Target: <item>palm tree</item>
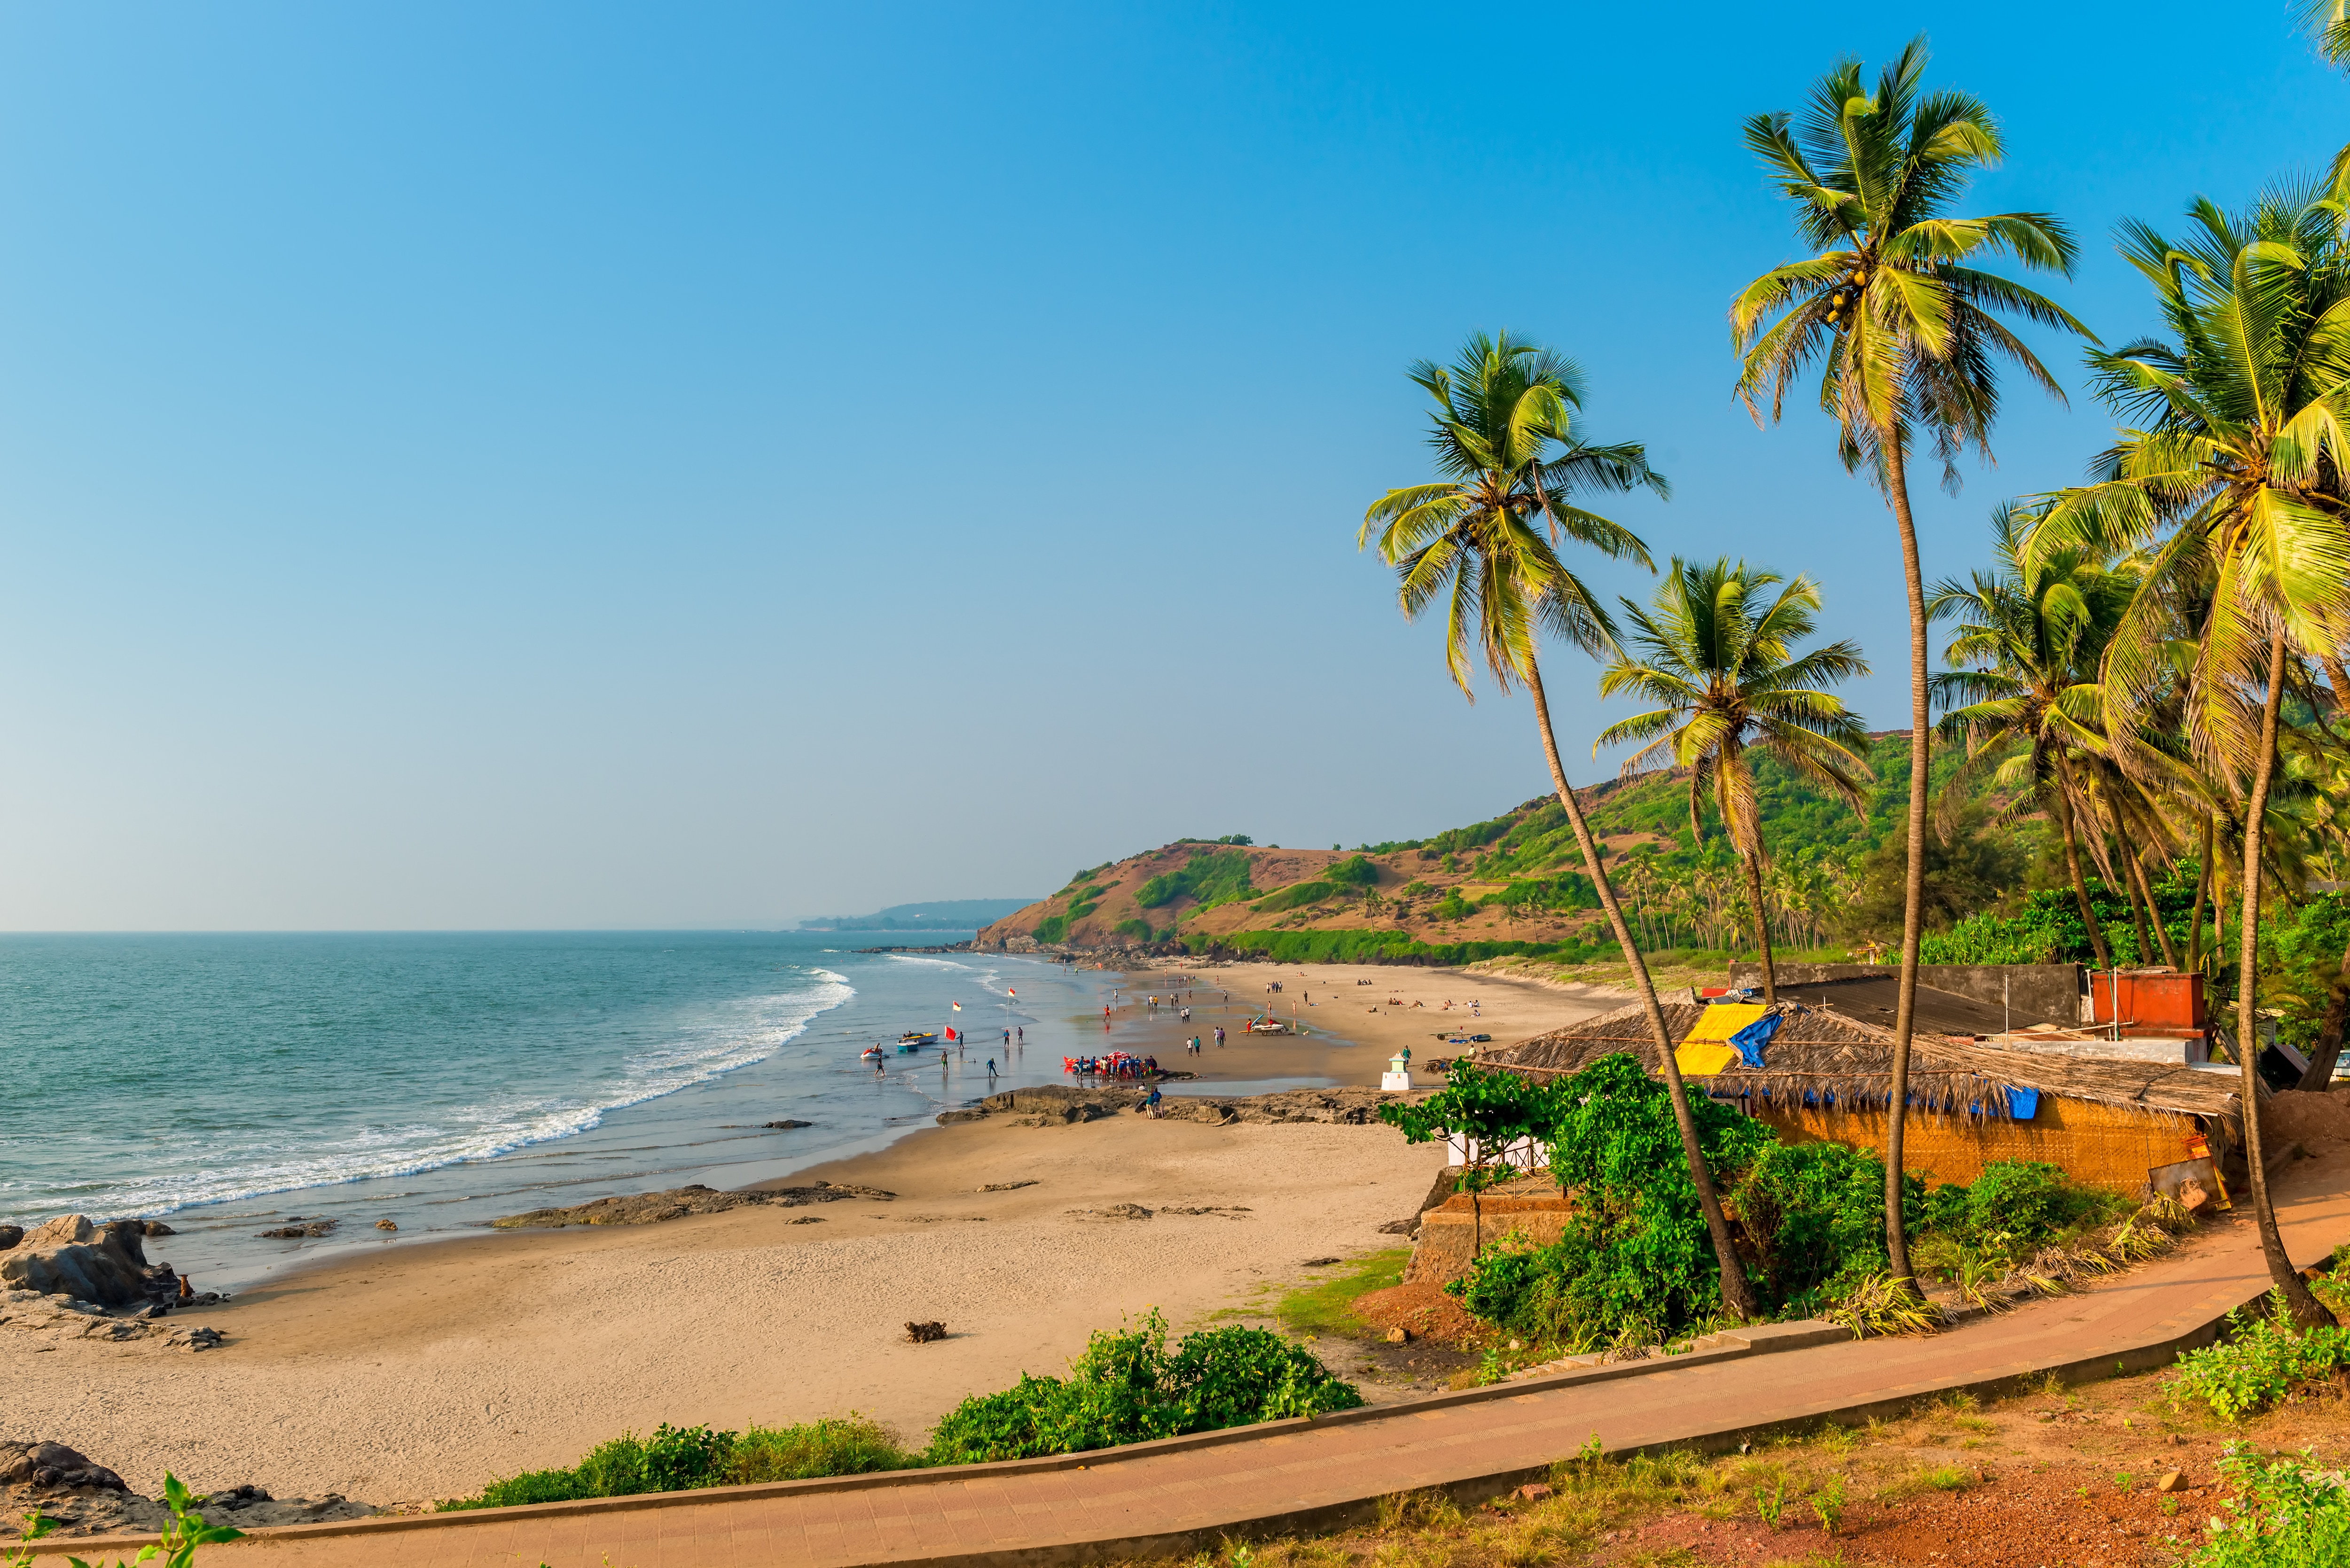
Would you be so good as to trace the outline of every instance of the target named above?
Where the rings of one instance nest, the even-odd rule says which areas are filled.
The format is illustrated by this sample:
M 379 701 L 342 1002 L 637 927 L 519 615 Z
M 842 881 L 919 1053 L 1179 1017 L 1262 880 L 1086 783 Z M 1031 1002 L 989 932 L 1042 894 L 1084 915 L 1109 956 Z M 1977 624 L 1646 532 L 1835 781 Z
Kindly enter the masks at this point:
M 2075 764 L 2105 750 L 2103 691 L 2095 680 L 2102 654 L 2135 589 L 2133 579 L 2107 569 L 2091 551 L 2077 549 L 2031 561 L 2021 554 L 2031 515 L 2004 504 L 1993 514 L 1995 569 L 1937 583 L 1928 605 L 1929 619 L 1960 622 L 1944 657 L 1955 668 L 1930 678 L 1931 691 L 1948 711 L 1940 725 L 1947 738 L 1965 740 L 1966 758 L 1943 788 L 1942 811 L 1953 816 L 1979 775 L 1991 771 L 1994 786 L 2013 795 L 1990 824 L 2000 828 L 2035 810 L 2057 827 L 2073 892 L 2098 967 L 2108 967 L 2111 957 L 2086 887 L 2078 816 L 2085 799 Z
M 1732 1242 L 1651 981 L 1607 877 L 1597 845 L 1561 763 L 1538 663 L 1538 641 L 1544 630 L 1594 655 L 1613 647 L 1614 628 L 1603 606 L 1559 559 L 1553 544 L 1561 537 L 1653 568 L 1645 545 L 1629 530 L 1565 501 L 1576 490 L 1669 492 L 1638 444 L 1595 445 L 1581 440 L 1572 422 L 1582 402 L 1583 375 L 1572 360 L 1503 335 L 1472 335 L 1451 369 L 1422 360 L 1409 374 L 1434 402 L 1429 438 L 1440 480 L 1389 491 L 1366 511 L 1358 549 L 1377 533 L 1381 559 L 1397 569 L 1402 610 L 1413 618 L 1441 598 L 1446 611 L 1445 657 L 1450 673 L 1472 702 L 1471 665 L 1480 658 L 1503 692 L 1523 680 L 1532 699 L 1545 760 L 1603 908 L 1629 966 L 1654 1037 L 1689 1168 L 1719 1262 L 1723 1305 L 1742 1319 L 1760 1311 Z
M 1866 815 L 1866 736 L 1860 721 L 1824 687 L 1869 672 L 1856 645 L 1845 640 L 1799 654 L 1794 649 L 1815 630 L 1821 597 L 1817 584 L 1800 574 L 1791 581 L 1723 558 L 1704 566 L 1674 558 L 1653 598 L 1653 611 L 1622 600 L 1638 656 L 1622 652 L 1602 673 L 1601 696 L 1627 692 L 1660 706 L 1607 728 L 1593 747 L 1645 742 L 1621 769 L 1626 776 L 1667 765 L 1690 768 L 1689 807 L 1693 841 L 1703 843 L 1702 804 L 1709 791 L 1745 871 L 1760 951 L 1766 1002 L 1775 1003 L 1775 978 L 1763 885 L 1766 847 L 1762 842 L 1749 752 L 1759 745 L 1798 774 L 1843 797 L 1858 815 Z
M 2350 254 L 2341 239 L 2335 203 L 2282 190 L 2233 216 L 2201 199 L 2189 207 L 2189 236 L 2176 243 L 2137 222 L 2123 224 L 2118 249 L 2152 282 L 2168 334 L 2089 356 L 2103 397 L 2126 421 L 2091 483 L 2047 498 L 2031 550 L 2148 548 L 2149 587 L 2181 581 L 2207 603 L 2184 673 L 2184 727 L 2201 762 L 2242 799 L 2238 1041 L 2249 1184 L 2269 1270 L 2301 1323 L 2329 1322 L 2284 1253 L 2269 1194 L 2258 1127 L 2257 939 L 2264 867 L 2264 833 L 2277 781 L 2282 698 L 2309 659 L 2338 649 L 2350 617 L 2350 504 L 2344 489 L 2350 461 Z M 2169 680 L 2170 594 L 2142 593 L 2118 626 L 2106 661 L 2116 729 L 2133 726 Z
M 2061 402 L 2064 394 L 2039 359 L 1996 318 L 1999 311 L 2088 335 L 2072 317 L 2045 298 L 1972 263 L 2004 253 L 2027 267 L 2070 273 L 2076 251 L 2064 225 L 2050 214 L 2017 212 L 1968 219 L 1945 214 L 1976 170 L 1998 164 L 2003 143 L 1987 107 L 1966 93 L 1921 91 L 1927 53 L 1921 38 L 1908 45 L 1866 91 L 1858 61 L 1847 59 L 1816 82 L 1801 121 L 1783 112 L 1751 118 L 1743 137 L 1791 203 L 1809 258 L 1780 265 L 1748 286 L 1730 309 L 1734 345 L 1743 358 L 1737 390 L 1759 421 L 1765 395 L 1773 421 L 1781 416 L 1786 391 L 1816 358 L 1824 361 L 1819 404 L 1839 425 L 1839 452 L 1848 470 L 1866 470 L 1888 501 L 1901 545 L 1910 620 L 1911 744 L 1904 924 L 1886 1154 L 1888 1258 L 1896 1276 L 1912 1278 L 1902 1217 L 1903 1147 L 1925 875 L 1929 745 L 1928 637 L 1923 581 L 1906 469 L 1913 433 L 1925 432 L 1953 489 L 1957 457 L 1970 446 L 1985 453 L 2000 396 L 1994 360 L 2005 358 Z

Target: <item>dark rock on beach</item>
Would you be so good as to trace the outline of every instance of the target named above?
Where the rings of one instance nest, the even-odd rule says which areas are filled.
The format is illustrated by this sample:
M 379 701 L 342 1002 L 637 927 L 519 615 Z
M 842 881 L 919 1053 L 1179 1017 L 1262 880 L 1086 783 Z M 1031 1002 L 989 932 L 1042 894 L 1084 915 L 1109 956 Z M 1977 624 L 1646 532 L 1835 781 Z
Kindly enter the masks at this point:
M 1380 1104 L 1424 1096 L 1391 1095 L 1367 1088 L 1338 1087 L 1324 1089 L 1300 1089 L 1252 1096 L 1201 1095 L 1163 1096 L 1159 1108 L 1163 1118 L 1214 1124 L 1299 1122 L 1353 1125 L 1375 1124 Z M 1086 1087 L 1051 1085 L 1001 1092 L 981 1101 L 976 1107 L 941 1113 L 937 1119 L 941 1126 L 1012 1115 L 1021 1126 L 1072 1125 L 1140 1109 L 1148 1091 L 1139 1087 Z
M 143 1252 L 143 1224 L 137 1220 L 116 1220 L 100 1229 L 83 1215 L 69 1215 L 39 1225 L 0 1257 L 0 1287 L 59 1295 L 108 1307 L 134 1306 L 177 1293 L 177 1277 L 169 1268 L 150 1264 Z
M 0 1251 L 13 1249 L 24 1239 L 25 1231 L 21 1226 L 10 1224 L 0 1224 Z
M 576 1225 L 645 1224 L 697 1214 L 719 1213 L 747 1206 L 793 1207 L 861 1198 L 887 1201 L 896 1195 L 875 1188 L 848 1183 L 820 1182 L 814 1185 L 723 1192 L 698 1184 L 661 1192 L 608 1197 L 573 1207 L 543 1209 L 493 1220 L 492 1226 L 502 1229 L 559 1228 Z
M 322 1238 L 331 1234 L 339 1221 L 333 1219 L 318 1219 L 296 1223 L 292 1223 L 258 1233 L 258 1239 L 271 1239 L 288 1240 Z M 298 1221 L 301 1217 L 288 1217 Z
M 61 1443 L 0 1439 L 0 1514 L 20 1517 L 36 1510 L 57 1525 L 56 1534 L 63 1537 L 159 1532 L 172 1524 L 167 1504 L 131 1491 L 117 1473 Z M 377 1512 L 376 1508 L 333 1494 L 318 1499 L 277 1500 L 261 1488 L 247 1484 L 200 1496 L 197 1505 L 208 1523 L 246 1529 L 362 1518 Z M 0 1536 L 14 1535 L 14 1527 L 0 1525 Z
M 763 1130 L 789 1130 L 807 1127 L 814 1124 L 794 1119 L 781 1119 L 763 1124 Z

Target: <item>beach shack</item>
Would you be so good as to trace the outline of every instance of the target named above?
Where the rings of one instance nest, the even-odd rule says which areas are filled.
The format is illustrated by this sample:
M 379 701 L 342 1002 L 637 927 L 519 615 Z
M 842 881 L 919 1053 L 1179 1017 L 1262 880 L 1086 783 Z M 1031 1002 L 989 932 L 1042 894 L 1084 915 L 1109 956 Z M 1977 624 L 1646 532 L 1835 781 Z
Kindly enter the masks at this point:
M 1918 1031 L 1913 1037 L 1903 1163 L 1932 1182 L 1972 1182 L 1991 1162 L 2015 1159 L 2055 1163 L 2077 1179 L 2136 1198 L 2205 1151 L 2220 1160 L 2241 1135 L 2238 1078 L 2181 1063 L 2045 1054 L 1998 1047 Z M 1883 1151 L 1890 1096 L 1892 1031 L 1830 1009 L 1782 1000 L 1774 1008 L 1758 1002 L 1663 1003 L 1662 1010 L 1677 1061 L 1690 1088 L 1763 1121 L 1792 1141 L 1831 1140 Z M 1635 1004 L 1478 1056 L 1478 1065 L 1548 1079 L 1573 1074 L 1610 1054 L 1631 1053 L 1654 1075 L 1660 1065 L 1644 1011 Z

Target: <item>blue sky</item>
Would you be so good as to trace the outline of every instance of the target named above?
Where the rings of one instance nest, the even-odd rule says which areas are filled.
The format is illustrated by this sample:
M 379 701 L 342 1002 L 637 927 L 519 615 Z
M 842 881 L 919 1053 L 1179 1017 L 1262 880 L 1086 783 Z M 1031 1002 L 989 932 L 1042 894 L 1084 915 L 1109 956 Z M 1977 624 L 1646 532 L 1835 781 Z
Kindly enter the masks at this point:
M 1077 868 L 1187 833 L 1315 844 L 1416 835 L 1487 815 L 1546 788 L 1523 701 L 1463 702 L 1353 534 L 1370 499 L 1425 473 L 1409 362 L 1503 326 L 1584 361 L 1595 434 L 1646 441 L 1677 493 L 1617 509 L 1660 555 L 1732 553 L 1825 580 L 1829 631 L 1857 638 L 1887 673 L 1853 693 L 1874 723 L 1904 722 L 1898 557 L 1881 504 L 1840 469 L 1816 417 L 1759 431 L 1730 397 L 1729 297 L 1794 244 L 1736 135 L 1745 114 L 1790 106 L 1840 52 L 1876 61 L 1928 28 L 1936 81 L 1981 93 L 2004 121 L 2012 158 L 1970 204 L 2054 210 L 2084 242 L 2079 279 L 2050 288 L 2109 342 L 2149 327 L 2144 292 L 2106 243 L 2126 214 L 2168 223 L 2197 191 L 2232 202 L 2350 140 L 2350 88 L 2314 60 L 2282 0 L 2258 0 L 2215 28 L 2207 7 L 2106 4 L 2012 12 L 1780 7 L 1498 7 L 1464 19 L 1415 5 L 556 5 L 0 7 L 0 928 L 560 927 L 765 923 L 931 898 L 1044 893 Z M 2108 424 L 2013 386 L 1991 471 L 1919 500 L 1930 576 L 1972 566 L 1997 500 L 2074 478 Z M 1563 732 L 1586 738 L 1605 722 L 1588 666 L 1561 653 L 1550 669 Z M 1634 574 L 1594 565 L 1609 591 L 1645 592 Z M 2071 385 L 2077 351 L 2040 336 Z

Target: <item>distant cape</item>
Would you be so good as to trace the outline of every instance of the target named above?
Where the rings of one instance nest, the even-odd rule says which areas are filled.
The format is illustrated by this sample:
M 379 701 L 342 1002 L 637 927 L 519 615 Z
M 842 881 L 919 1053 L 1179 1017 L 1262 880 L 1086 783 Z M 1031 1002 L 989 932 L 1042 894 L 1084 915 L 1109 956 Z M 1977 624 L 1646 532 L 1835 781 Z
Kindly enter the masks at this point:
M 807 919 L 799 923 L 803 930 L 974 930 L 1036 902 L 1028 898 L 979 898 L 946 900 L 894 906 L 868 915 Z

